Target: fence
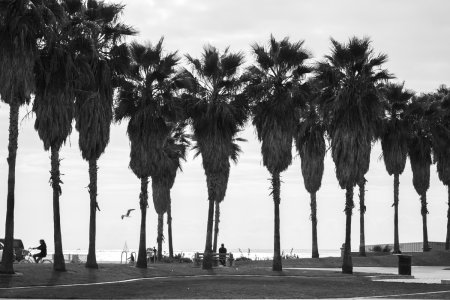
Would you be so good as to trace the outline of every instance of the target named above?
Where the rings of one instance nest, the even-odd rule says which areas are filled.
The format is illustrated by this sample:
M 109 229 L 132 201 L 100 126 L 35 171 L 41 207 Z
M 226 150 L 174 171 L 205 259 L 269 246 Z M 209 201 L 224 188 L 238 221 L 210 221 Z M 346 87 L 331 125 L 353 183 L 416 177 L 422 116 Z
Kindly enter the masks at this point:
M 64 259 L 66 263 L 85 263 L 87 260 L 87 254 L 64 254 Z M 54 262 L 54 254 L 52 254 L 52 259 Z
M 410 243 L 401 243 L 399 244 L 400 248 L 400 251 L 405 252 L 422 252 L 423 250 L 423 242 L 412 242 Z M 445 250 L 445 242 L 429 242 L 429 248 L 430 246 L 432 250 Z M 387 245 L 392 249 L 393 249 L 393 244 L 378 244 L 376 245 L 366 245 L 364 249 L 368 252 L 372 250 L 375 246 L 379 246 L 383 247 Z

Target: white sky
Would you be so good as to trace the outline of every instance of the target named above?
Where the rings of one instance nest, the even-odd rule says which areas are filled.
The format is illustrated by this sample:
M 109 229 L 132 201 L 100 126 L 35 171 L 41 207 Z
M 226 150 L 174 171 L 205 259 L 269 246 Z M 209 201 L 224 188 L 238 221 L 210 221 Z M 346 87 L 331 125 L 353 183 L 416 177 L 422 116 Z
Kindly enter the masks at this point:
M 242 51 L 247 54 L 247 61 L 251 63 L 250 46 L 253 42 L 266 43 L 271 33 L 278 39 L 289 36 L 292 41 L 303 40 L 316 60 L 329 52 L 330 36 L 342 42 L 353 36 L 371 36 L 375 50 L 389 54 L 388 69 L 409 88 L 419 92 L 433 91 L 441 84 L 450 84 L 450 41 L 449 2 L 444 0 L 424 1 L 398 0 L 370 1 L 366 0 L 326 1 L 214 0 L 122 0 L 126 7 L 123 20 L 140 31 L 137 40 L 155 42 L 164 34 L 166 49 L 198 57 L 204 44 L 209 43 L 221 49 L 229 45 L 232 51 Z M 221 207 L 220 242 L 230 248 L 273 249 L 273 203 L 269 193 L 269 173 L 262 165 L 260 146 L 250 125 L 241 135 L 249 141 L 242 145 L 243 153 L 238 164 L 232 166 L 227 194 Z M 125 125 L 112 125 L 111 142 L 99 162 L 98 183 L 98 201 L 102 211 L 97 214 L 97 249 L 122 249 L 125 240 L 131 250 L 138 247 L 140 216 L 138 201 L 140 183 L 128 167 L 129 159 L 129 144 Z M 53 249 L 52 191 L 49 185 L 50 153 L 43 151 L 42 143 L 33 128 L 34 116 L 22 119 L 29 107 L 21 110 L 16 176 L 15 236 L 23 240 L 26 247 L 38 245 L 38 240 L 43 237 Z M 173 213 L 174 249 L 185 250 L 204 249 L 207 215 L 207 197 L 206 182 L 200 158 L 193 160 L 191 154 L 172 190 Z M 78 133 L 74 130 L 69 142 L 61 151 L 63 180 L 61 206 L 63 249 L 87 249 L 89 220 L 88 165 L 81 157 L 78 147 Z M 300 248 L 311 248 L 311 231 L 309 197 L 303 185 L 299 158 L 297 154 L 291 167 L 282 174 L 281 201 L 281 249 Z M 367 185 L 366 244 L 391 243 L 393 239 L 393 178 L 387 174 L 382 160 L 380 147 L 377 143 L 373 150 Z M 345 221 L 344 210 L 345 191 L 339 188 L 334 171 L 334 165 L 328 153 L 321 190 L 317 193 L 318 207 L 318 229 L 319 249 L 338 249 L 344 240 Z M 404 174 L 400 178 L 400 242 L 422 241 L 420 206 L 419 198 L 412 185 L 411 169 L 408 161 Z M 436 169 L 433 164 L 429 193 L 429 241 L 445 241 L 448 191 L 437 178 Z M 0 103 L 0 235 L 3 237 L 6 211 L 7 173 L 8 105 Z M 156 215 L 151 201 L 147 222 L 147 247 L 156 245 Z M 355 190 L 355 206 L 352 230 L 352 248 L 357 249 L 359 242 L 359 215 L 357 194 Z M 129 208 L 135 208 L 131 218 L 121 220 L 120 216 Z

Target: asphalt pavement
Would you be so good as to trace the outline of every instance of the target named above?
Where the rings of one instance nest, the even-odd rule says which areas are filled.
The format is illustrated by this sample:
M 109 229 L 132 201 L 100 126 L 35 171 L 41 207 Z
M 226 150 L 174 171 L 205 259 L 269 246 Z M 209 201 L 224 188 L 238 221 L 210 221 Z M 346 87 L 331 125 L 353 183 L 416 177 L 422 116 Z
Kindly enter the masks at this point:
M 446 284 L 450 286 L 450 266 L 411 266 L 411 276 L 406 276 L 398 275 L 398 267 L 353 267 L 353 272 L 370 273 L 381 274 L 379 275 L 375 275 L 372 280 L 380 281 L 393 282 L 418 283 L 441 284 Z M 341 272 L 341 268 L 283 268 L 286 269 L 309 269 L 333 271 Z

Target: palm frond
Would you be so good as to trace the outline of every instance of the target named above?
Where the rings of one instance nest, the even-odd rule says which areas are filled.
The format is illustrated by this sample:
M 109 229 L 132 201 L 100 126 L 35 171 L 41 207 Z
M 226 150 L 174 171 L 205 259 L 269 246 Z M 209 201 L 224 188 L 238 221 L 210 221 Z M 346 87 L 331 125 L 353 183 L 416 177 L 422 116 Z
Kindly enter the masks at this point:
M 305 63 L 310 54 L 303 48 L 303 41 L 291 43 L 287 37 L 278 42 L 271 34 L 267 48 L 255 43 L 252 47 L 257 63 L 249 67 L 243 77 L 244 82 L 246 83 L 245 92 L 253 118 L 252 122 L 256 129 L 258 138 L 262 143 L 261 151 L 263 156 L 263 163 L 272 174 L 283 172 L 292 162 L 292 144 L 298 113 L 302 103 L 304 87 L 302 81 L 309 70 Z
M 324 60 L 317 64 L 315 78 L 318 87 L 321 91 L 321 97 L 318 98 L 321 112 L 326 122 L 327 131 L 331 139 L 332 156 L 336 166 L 336 172 L 338 180 L 342 188 L 353 187 L 368 170 L 371 147 L 371 143 L 380 135 L 381 121 L 384 117 L 384 106 L 382 102 L 380 83 L 389 79 L 391 75 L 386 70 L 379 68 L 388 58 L 383 54 L 375 55 L 369 38 L 363 38 L 351 37 L 348 42 L 342 44 L 331 38 L 331 55 L 325 56 Z

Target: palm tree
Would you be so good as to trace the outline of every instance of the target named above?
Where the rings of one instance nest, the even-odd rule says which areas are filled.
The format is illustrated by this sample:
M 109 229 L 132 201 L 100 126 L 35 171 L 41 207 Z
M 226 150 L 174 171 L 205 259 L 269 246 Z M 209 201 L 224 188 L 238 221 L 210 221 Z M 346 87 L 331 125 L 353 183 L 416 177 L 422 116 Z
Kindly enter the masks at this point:
M 170 122 L 175 122 L 180 119 L 181 102 L 175 96 L 175 92 L 183 86 L 184 82 L 182 77 L 176 74 L 175 68 L 179 60 L 175 52 L 164 55 L 162 44 L 163 38 L 155 45 L 150 44 L 144 45 L 135 42 L 130 45 L 131 64 L 127 80 L 121 85 L 118 102 L 115 109 L 115 120 L 119 122 L 125 119 L 129 119 L 127 131 L 131 143 L 130 162 L 130 168 L 141 181 L 140 207 L 141 211 L 141 220 L 139 250 L 136 266 L 142 268 L 147 268 L 146 251 L 146 218 L 148 203 L 148 177 L 158 175 L 163 154 L 162 150 L 167 141 L 171 129 Z M 152 185 L 157 183 L 152 181 Z
M 79 132 L 79 146 L 82 156 L 89 164 L 89 181 L 88 189 L 90 196 L 89 246 L 86 266 L 88 268 L 98 268 L 95 251 L 96 229 L 96 209 L 100 210 L 97 201 L 97 175 L 98 169 L 97 162 L 109 142 L 111 120 L 112 122 L 113 90 L 118 84 L 122 74 L 128 65 L 127 54 L 127 48 L 125 44 L 120 44 L 121 38 L 136 33 L 133 29 L 119 22 L 119 16 L 124 9 L 124 5 L 114 4 L 107 4 L 99 0 L 89 0 L 86 4 L 76 0 L 80 5 L 75 6 L 80 12 L 77 17 L 82 20 L 77 24 L 78 30 L 84 33 L 80 38 L 84 40 L 88 50 L 80 53 L 78 59 L 83 67 L 83 72 L 86 76 L 85 80 L 80 84 L 75 103 L 76 109 L 75 117 L 76 123 L 76 128 Z
M 394 175 L 394 201 L 393 205 L 394 209 L 394 246 L 393 253 L 400 253 L 399 240 L 398 217 L 399 193 L 399 176 L 403 173 L 406 163 L 408 151 L 408 145 L 407 141 L 409 133 L 405 117 L 405 111 L 409 100 L 413 97 L 414 93 L 404 89 L 404 84 L 389 83 L 385 87 L 383 91 L 386 108 L 386 117 L 383 121 L 383 128 L 381 136 L 381 144 L 383 153 L 383 157 L 386 169 L 389 175 Z
M 304 100 L 304 94 L 305 86 L 302 82 L 305 75 L 311 71 L 304 63 L 310 56 L 303 46 L 303 41 L 291 43 L 288 38 L 278 41 L 271 35 L 268 48 L 255 43 L 252 47 L 257 63 L 249 67 L 246 77 L 249 82 L 247 89 L 247 94 L 253 101 L 252 106 L 253 124 L 256 128 L 258 140 L 262 142 L 261 151 L 263 158 L 263 163 L 271 174 L 272 193 L 274 204 L 274 254 L 272 270 L 277 271 L 282 271 L 282 265 L 280 251 L 280 221 L 279 217 L 280 193 L 280 173 L 286 170 L 292 161 L 292 144 L 296 126 L 298 122 L 298 110 Z
M 410 122 L 411 130 L 408 142 L 408 150 L 413 176 L 413 184 L 416 191 L 420 196 L 421 204 L 421 211 L 423 226 L 423 252 L 430 251 L 430 248 L 428 242 L 427 219 L 427 214 L 428 214 L 426 193 L 429 187 L 430 181 L 430 167 L 432 162 L 431 155 L 432 147 L 430 124 L 428 117 L 430 106 L 432 100 L 430 95 L 425 94 L 415 98 L 413 100 L 408 106 L 407 113 L 408 122 Z
M 191 67 L 191 71 L 185 70 L 186 74 L 196 83 L 190 93 L 190 97 L 187 106 L 187 113 L 193 129 L 193 138 L 196 143 L 197 155 L 201 154 L 206 177 L 209 202 L 206 241 L 202 269 L 212 269 L 212 259 L 213 243 L 212 236 L 213 226 L 214 204 L 224 200 L 228 181 L 230 166 L 230 158 L 236 162 L 239 149 L 235 143 L 237 134 L 245 124 L 247 117 L 247 109 L 246 100 L 239 96 L 242 83 L 239 77 L 239 70 L 244 61 L 243 53 L 231 53 L 227 47 L 222 54 L 213 46 L 204 46 L 202 57 L 198 59 L 185 55 Z M 216 224 L 215 231 L 217 237 L 219 220 L 216 213 Z
M 70 134 L 72 130 L 72 124 L 74 112 L 74 85 L 76 77 L 76 69 L 74 62 L 73 47 L 69 46 L 71 42 L 68 32 L 71 28 L 66 15 L 60 15 L 52 31 L 60 33 L 45 42 L 43 47 L 39 50 L 39 56 L 37 60 L 35 69 L 36 79 L 36 89 L 33 107 L 33 111 L 36 115 L 35 128 L 44 144 L 45 151 L 51 150 L 51 173 L 50 181 L 53 191 L 54 233 L 54 243 L 55 251 L 53 268 L 57 271 L 65 271 L 65 264 L 63 252 L 60 219 L 59 198 L 62 192 L 61 188 L 59 151 L 62 145 Z M 63 12 L 60 6 L 59 14 Z M 55 2 L 54 5 L 60 5 Z
M 320 189 L 324 168 L 324 161 L 326 150 L 326 146 L 324 137 L 325 133 L 325 128 L 322 120 L 319 114 L 317 103 L 315 103 L 315 98 L 318 94 L 314 93 L 314 98 L 309 98 L 301 114 L 300 122 L 298 126 L 298 130 L 295 136 L 296 147 L 301 159 L 301 169 L 304 181 L 305 188 L 310 194 L 311 219 L 312 225 L 312 258 L 319 258 L 318 244 L 317 239 L 317 211 L 316 192 Z
M 170 257 L 173 257 L 172 232 L 171 215 L 169 214 L 171 205 L 171 200 L 170 191 L 175 181 L 177 170 L 181 168 L 181 160 L 184 160 L 186 156 L 186 150 L 189 144 L 186 134 L 184 132 L 186 125 L 187 124 L 183 121 L 173 125 L 163 147 L 160 151 L 162 151 L 158 165 L 158 170 L 157 175 L 152 176 L 152 180 L 153 200 L 155 209 L 158 215 L 158 231 L 157 235 L 158 251 L 158 260 L 162 259 L 163 225 L 163 214 L 167 212 L 169 236 L 169 249 Z
M 321 108 L 327 123 L 327 131 L 331 139 L 332 158 L 336 166 L 336 175 L 342 189 L 346 190 L 345 212 L 346 216 L 346 233 L 342 272 L 351 274 L 353 270 L 351 255 L 351 218 L 354 205 L 353 198 L 353 188 L 368 170 L 370 158 L 371 144 L 374 141 L 383 111 L 380 100 L 378 84 L 391 77 L 386 70 L 380 68 L 386 61 L 388 57 L 384 54 L 375 55 L 369 38 L 360 39 L 353 36 L 347 43 L 342 44 L 331 38 L 331 55 L 325 56 L 324 60 L 317 65 L 316 76 L 322 89 Z
M 8 166 L 8 184 L 5 235 L 5 246 L 0 267 L 0 273 L 14 274 L 13 266 L 14 212 L 15 198 L 14 194 L 15 184 L 15 169 L 18 144 L 18 127 L 19 107 L 29 103 L 30 95 L 34 90 L 35 79 L 33 71 L 38 51 L 38 39 L 52 32 L 46 28 L 54 21 L 51 17 L 52 11 L 46 6 L 47 2 L 43 1 L 23 0 L 5 0 L 0 3 L 0 99 L 10 106 L 9 123 Z M 50 18 L 43 18 L 44 13 Z
M 436 92 L 431 95 L 433 102 L 430 108 L 431 114 L 431 118 L 432 148 L 434 160 L 437 166 L 438 177 L 448 189 L 448 193 L 449 207 L 447 215 L 447 228 L 445 248 L 446 250 L 450 250 L 450 158 L 450 112 L 450 90 L 446 85 L 441 85 Z

